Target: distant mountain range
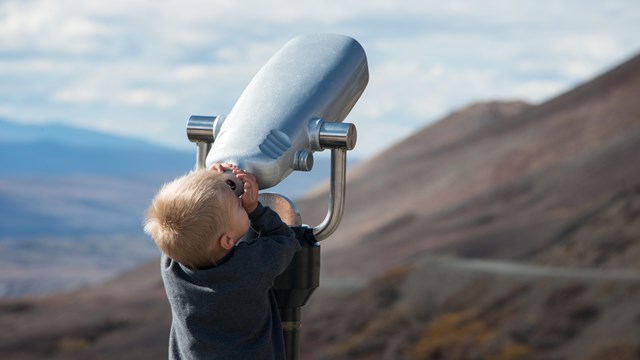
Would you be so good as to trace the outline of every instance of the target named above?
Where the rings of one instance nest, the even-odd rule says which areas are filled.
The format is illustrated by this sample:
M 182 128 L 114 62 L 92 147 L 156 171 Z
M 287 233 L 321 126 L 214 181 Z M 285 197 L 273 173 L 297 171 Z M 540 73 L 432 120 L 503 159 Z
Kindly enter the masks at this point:
M 0 118 L 0 244 L 0 296 L 40 293 L 70 288 L 103 279 L 156 254 L 157 250 L 141 230 L 143 214 L 152 197 L 162 184 L 192 169 L 195 161 L 195 145 L 192 151 L 172 149 L 140 140 L 57 124 L 21 124 Z M 314 169 L 308 173 L 294 173 L 277 186 L 268 190 L 294 198 L 316 186 L 329 176 L 329 158 L 317 155 Z M 42 267 L 43 258 L 47 258 L 46 267 Z M 81 257 L 87 261 L 78 262 Z M 33 272 L 40 267 L 41 272 Z
M 307 359 L 637 359 L 640 352 L 640 274 L 638 262 L 640 243 L 640 55 L 602 75 L 542 104 L 532 105 L 517 101 L 496 101 L 469 105 L 432 124 L 348 172 L 346 213 L 337 232 L 322 242 L 322 269 L 320 286 L 302 312 L 301 357 Z M 0 301 L 3 325 L 14 330 L 0 336 L 0 354 L 8 359 L 48 357 L 91 358 L 100 356 L 123 359 L 166 358 L 168 329 L 171 319 L 156 259 L 99 286 L 40 298 L 26 298 Z M 328 193 L 325 185 L 297 201 L 306 223 L 315 224 L 324 218 Z
M 144 205 L 162 182 L 190 170 L 194 158 L 193 154 L 133 139 L 60 125 L 24 125 L 0 119 L 0 150 L 3 155 L 0 162 L 0 238 L 15 236 L 82 236 L 89 235 L 139 232 L 139 217 Z
M 0 118 L 0 142 L 25 143 L 51 142 L 62 144 L 70 147 L 93 148 L 132 149 L 130 150 L 155 149 L 163 148 L 162 146 L 138 139 L 90 130 L 57 123 L 33 124 L 18 123 L 5 118 Z
M 0 159 L 0 175 L 25 174 L 98 174 L 119 175 L 163 172 L 168 173 L 177 173 L 187 171 L 192 164 L 194 155 L 186 151 L 171 149 L 140 140 L 57 124 L 31 125 L 14 123 L 0 118 L 0 150 L 3 155 Z
M 130 231 L 133 226 L 139 231 L 139 219 L 128 221 L 124 220 L 133 213 L 139 214 L 162 183 L 187 172 L 192 168 L 195 160 L 195 145 L 193 151 L 172 149 L 140 140 L 57 124 L 33 125 L 20 124 L 4 119 L 0 120 L 0 183 L 0 236 L 57 235 L 74 236 L 80 232 L 89 234 L 120 233 Z M 268 191 L 281 193 L 294 198 L 322 182 L 329 174 L 329 161 L 326 157 L 316 156 L 316 163 L 311 173 L 294 173 L 281 184 Z M 92 225 L 90 220 L 82 218 L 101 219 L 101 224 Z M 105 194 L 117 190 L 119 195 L 111 197 Z M 111 223 L 108 219 L 118 217 L 120 222 Z M 70 222 L 85 225 L 67 227 Z

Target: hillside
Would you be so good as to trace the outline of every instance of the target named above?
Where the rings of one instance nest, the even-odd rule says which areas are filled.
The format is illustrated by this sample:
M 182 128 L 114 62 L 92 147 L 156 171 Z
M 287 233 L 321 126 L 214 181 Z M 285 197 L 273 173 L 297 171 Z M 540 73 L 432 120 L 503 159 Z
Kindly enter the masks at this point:
M 640 89 L 640 57 L 635 57 L 611 71 L 560 96 L 538 106 L 526 106 L 520 103 L 491 103 L 477 104 L 461 110 L 411 136 L 349 174 L 345 211 L 347 215 L 337 233 L 323 243 L 325 273 L 350 271 L 354 276 L 370 277 L 405 261 L 417 252 L 438 249 L 466 256 L 512 259 L 523 259 L 547 244 L 565 226 L 595 209 L 616 193 L 631 188 L 640 182 L 640 116 L 640 103 L 636 100 Z M 324 214 L 325 194 L 316 194 L 298 203 L 305 221 L 314 225 Z M 353 252 L 372 260 L 365 262 L 351 262 Z M 476 119 L 486 126 L 459 124 L 476 123 Z
M 597 360 L 604 359 L 628 360 L 637 359 L 640 354 L 640 272 L 637 265 L 637 255 L 640 250 L 640 185 L 615 195 L 596 210 L 568 225 L 554 240 L 552 244 L 539 251 L 526 261 L 510 261 L 486 259 L 466 259 L 450 255 L 421 254 L 399 266 L 390 269 L 364 286 L 350 288 L 320 288 L 305 309 L 302 349 L 306 349 L 305 358 L 316 359 L 577 359 Z
M 325 279 L 351 277 L 350 284 L 368 284 L 361 288 L 336 290 L 321 287 L 306 309 L 303 347 L 311 350 L 305 354 L 311 359 L 386 359 L 409 358 L 432 359 L 637 359 L 640 355 L 640 341 L 633 335 L 640 332 L 640 274 L 636 255 L 640 252 L 640 160 L 640 107 L 636 96 L 640 91 L 640 57 L 636 57 L 609 72 L 537 107 L 514 103 L 489 103 L 473 105 L 414 135 L 359 168 L 349 179 L 350 186 L 346 217 L 340 232 L 324 243 L 323 268 Z M 315 207 L 322 194 L 299 204 L 304 214 L 317 217 Z M 447 126 L 480 121 L 487 126 Z
M 640 183 L 640 101 L 640 55 L 565 94 L 537 106 L 516 102 L 489 102 L 467 106 L 404 140 L 349 172 L 345 216 L 338 232 L 323 242 L 321 285 L 303 310 L 302 359 L 637 359 L 640 353 L 640 276 L 634 256 L 640 251 L 640 212 L 638 194 Z M 99 287 L 54 296 L 0 301 L 0 325 L 14 330 L 0 337 L 0 352 L 3 358 L 41 358 L 90 359 L 99 355 L 122 359 L 156 358 L 165 352 L 169 315 L 155 261 Z M 327 194 L 320 187 L 298 202 L 305 224 L 319 224 L 326 210 Z

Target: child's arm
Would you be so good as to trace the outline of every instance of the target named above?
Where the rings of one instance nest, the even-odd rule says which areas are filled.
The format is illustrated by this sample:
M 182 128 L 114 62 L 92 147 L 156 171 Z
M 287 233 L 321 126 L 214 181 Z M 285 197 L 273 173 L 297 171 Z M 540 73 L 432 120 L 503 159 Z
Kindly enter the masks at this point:
M 301 247 L 292 229 L 281 220 L 278 214 L 270 208 L 262 206 L 258 201 L 258 185 L 254 175 L 243 171 L 239 169 L 234 169 L 233 172 L 243 182 L 244 188 L 244 193 L 242 197 L 243 206 L 249 215 L 253 230 L 259 234 L 259 239 L 252 245 L 258 247 L 261 260 L 257 260 L 251 263 L 264 265 L 265 275 L 272 276 L 276 276 L 286 269 L 294 255 Z M 270 257 L 272 261 L 265 261 Z
M 277 213 L 268 207 L 262 206 L 262 204 L 258 204 L 256 208 L 249 216 L 251 222 L 251 226 L 261 237 L 270 236 L 276 236 L 295 237 L 295 234 L 291 228 L 282 221 Z
M 282 222 L 280 218 L 275 212 L 268 208 L 264 207 L 258 203 L 258 186 L 257 181 L 254 175 L 243 171 L 234 167 L 233 172 L 243 183 L 244 187 L 244 193 L 242 197 L 243 206 L 249 215 L 252 226 L 261 236 L 295 236 L 293 232 L 287 225 Z
M 302 248 L 292 229 L 283 222 L 275 211 L 258 203 L 256 210 L 249 215 L 252 229 L 258 233 L 258 238 L 238 246 L 246 246 L 248 249 L 253 248 L 252 254 L 256 257 L 247 261 L 253 265 L 271 280 L 286 269 L 296 252 Z

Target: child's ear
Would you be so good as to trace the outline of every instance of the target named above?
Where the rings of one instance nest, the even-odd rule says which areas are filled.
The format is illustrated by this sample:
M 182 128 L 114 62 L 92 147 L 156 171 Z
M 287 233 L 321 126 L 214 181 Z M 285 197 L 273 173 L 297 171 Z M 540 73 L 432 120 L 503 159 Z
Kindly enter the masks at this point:
M 235 244 L 233 238 L 226 232 L 220 235 L 219 242 L 222 248 L 226 250 L 231 250 Z

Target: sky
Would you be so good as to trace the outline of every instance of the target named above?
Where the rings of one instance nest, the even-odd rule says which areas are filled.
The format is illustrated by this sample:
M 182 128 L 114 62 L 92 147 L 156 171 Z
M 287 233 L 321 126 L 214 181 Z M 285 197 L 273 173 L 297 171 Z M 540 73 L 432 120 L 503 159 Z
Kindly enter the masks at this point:
M 229 0 L 1 0 L 0 5 L 0 118 L 31 124 L 55 122 L 145 139 L 178 148 L 195 149 L 185 136 L 185 124 L 190 115 L 227 114 L 257 71 L 291 38 L 309 33 L 336 33 L 351 36 L 361 44 L 367 54 L 370 78 L 365 92 L 345 120 L 357 126 L 358 140 L 352 156 L 368 158 L 460 107 L 479 101 L 520 99 L 535 104 L 551 98 L 582 83 L 640 52 L 640 0 L 511 0 L 453 0 L 441 1 L 335 0 L 317 1 L 295 0 L 249 1 Z

